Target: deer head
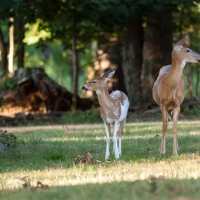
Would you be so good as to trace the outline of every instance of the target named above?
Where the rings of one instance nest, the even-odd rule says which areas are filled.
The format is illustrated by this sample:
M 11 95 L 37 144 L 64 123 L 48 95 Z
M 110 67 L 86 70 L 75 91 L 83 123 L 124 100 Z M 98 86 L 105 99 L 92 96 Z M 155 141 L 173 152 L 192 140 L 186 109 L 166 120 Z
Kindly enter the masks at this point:
M 100 88 L 107 86 L 107 81 L 109 81 L 113 76 L 115 72 L 115 70 L 110 70 L 106 72 L 103 76 L 99 77 L 97 77 L 89 82 L 83 86 L 82 85 L 82 90 L 87 90 L 85 91 L 89 90 L 92 91 L 96 91 L 100 90 Z
M 188 48 L 183 46 L 186 39 L 186 37 L 185 37 L 175 44 L 172 52 L 172 60 L 175 59 L 177 60 L 178 59 L 183 61 L 185 65 L 186 62 L 192 63 L 196 63 L 200 62 L 200 58 L 199 54 L 192 50 Z

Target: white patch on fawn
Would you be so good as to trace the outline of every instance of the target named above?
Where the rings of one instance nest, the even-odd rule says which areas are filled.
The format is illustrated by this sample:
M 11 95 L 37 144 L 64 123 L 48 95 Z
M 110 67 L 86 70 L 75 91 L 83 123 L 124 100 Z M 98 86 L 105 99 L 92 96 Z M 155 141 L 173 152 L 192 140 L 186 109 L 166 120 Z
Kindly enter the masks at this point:
M 118 113 L 117 108 L 115 112 L 117 115 L 115 116 L 118 116 L 119 116 L 118 118 L 116 121 L 119 122 L 123 121 L 126 118 L 129 106 L 129 103 L 128 98 L 125 94 L 120 91 L 117 90 L 113 92 L 109 95 L 113 98 L 116 99 L 118 99 L 122 97 L 122 101 L 120 102 L 121 101 L 117 101 L 119 102 L 121 106 L 120 105 L 121 110 L 121 114 L 120 117 L 119 115 L 119 111 Z
M 126 118 L 129 106 L 129 102 L 127 97 L 125 95 L 125 98 L 123 102 L 125 104 L 121 104 L 121 115 L 119 119 L 119 123 L 120 122 L 122 121 Z
M 112 124 L 116 121 L 115 120 L 107 117 L 106 120 L 107 123 Z
M 121 91 L 117 90 L 115 91 L 113 91 L 110 95 L 112 98 L 117 99 L 121 97 L 123 93 Z

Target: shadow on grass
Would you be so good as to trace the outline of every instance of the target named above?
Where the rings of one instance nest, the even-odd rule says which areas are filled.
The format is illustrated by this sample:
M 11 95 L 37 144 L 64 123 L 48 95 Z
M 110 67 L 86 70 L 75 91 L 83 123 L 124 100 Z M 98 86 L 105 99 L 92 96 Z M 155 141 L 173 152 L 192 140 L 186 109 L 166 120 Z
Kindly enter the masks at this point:
M 7 199 L 5 200 L 16 199 L 33 199 L 44 199 L 42 200 L 51 199 L 65 199 L 76 200 L 83 199 L 81 200 L 90 199 L 100 200 L 105 199 L 119 199 L 128 200 L 133 199 L 135 200 L 152 199 L 166 200 L 171 199 L 182 199 L 186 200 L 193 199 L 199 199 L 200 192 L 199 189 L 200 179 L 187 179 L 177 180 L 150 178 L 148 180 L 131 182 L 124 182 L 126 181 L 118 182 L 107 183 L 97 184 L 90 184 L 71 186 L 57 186 L 45 188 L 32 187 L 15 190 L 10 191 L 8 190 L 1 191 L 0 195 L 1 199 Z

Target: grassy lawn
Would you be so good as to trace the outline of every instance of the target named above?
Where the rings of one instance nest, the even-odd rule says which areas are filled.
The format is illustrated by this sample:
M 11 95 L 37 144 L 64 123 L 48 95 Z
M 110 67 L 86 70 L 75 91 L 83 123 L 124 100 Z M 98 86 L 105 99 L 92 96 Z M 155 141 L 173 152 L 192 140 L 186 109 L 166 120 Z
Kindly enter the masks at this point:
M 167 152 L 165 156 L 159 156 L 158 149 L 161 138 L 161 122 L 149 122 L 127 123 L 124 132 L 122 143 L 122 156 L 117 162 L 112 154 L 109 161 L 104 162 L 105 148 L 105 132 L 102 124 L 58 126 L 6 127 L 2 129 L 14 134 L 17 138 L 16 144 L 8 148 L 5 152 L 0 154 L 0 199 L 6 200 L 13 199 L 68 199 L 72 200 L 85 199 L 148 199 L 180 199 L 184 200 L 195 199 L 199 199 L 200 195 L 200 121 L 180 121 L 178 125 L 179 156 L 172 156 L 172 136 L 171 132 L 172 124 L 169 124 L 166 146 Z M 94 164 L 75 164 L 74 161 L 77 156 L 87 154 L 85 153 L 90 152 L 95 162 Z

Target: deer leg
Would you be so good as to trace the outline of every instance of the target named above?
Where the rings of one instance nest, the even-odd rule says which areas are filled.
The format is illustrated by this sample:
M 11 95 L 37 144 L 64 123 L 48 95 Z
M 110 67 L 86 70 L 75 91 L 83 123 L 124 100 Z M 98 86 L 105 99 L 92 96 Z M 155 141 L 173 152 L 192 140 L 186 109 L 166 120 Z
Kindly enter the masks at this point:
M 121 156 L 122 152 L 121 147 L 122 137 L 120 137 L 122 136 L 118 137 L 118 148 L 119 156 Z
M 117 134 L 118 135 L 119 147 L 119 156 L 121 156 L 122 152 L 121 148 L 122 146 L 122 140 L 123 128 L 125 124 L 126 120 L 127 119 L 123 120 L 124 121 L 120 122 L 120 126 L 119 130 Z
M 109 152 L 110 144 L 110 124 L 109 124 L 105 122 L 104 121 L 104 125 L 106 133 L 106 147 L 105 160 L 109 160 L 108 159 L 110 155 L 110 150 Z
M 113 141 L 114 150 L 115 158 L 118 159 L 119 157 L 119 151 L 117 141 L 117 134 L 120 128 L 120 124 L 116 122 L 114 124 Z
M 167 128 L 168 114 L 167 110 L 166 110 L 165 106 L 161 105 L 161 111 L 163 123 L 163 130 L 161 142 L 159 152 L 160 150 L 160 154 L 163 155 L 166 153 L 165 141 Z
M 178 151 L 177 153 L 178 147 L 177 132 L 177 124 L 179 116 L 180 110 L 180 105 L 179 107 L 178 105 L 176 109 L 174 109 L 173 118 L 173 153 L 174 155 L 178 155 Z
M 168 112 L 167 113 L 167 122 L 171 121 L 172 119 L 172 118 Z

